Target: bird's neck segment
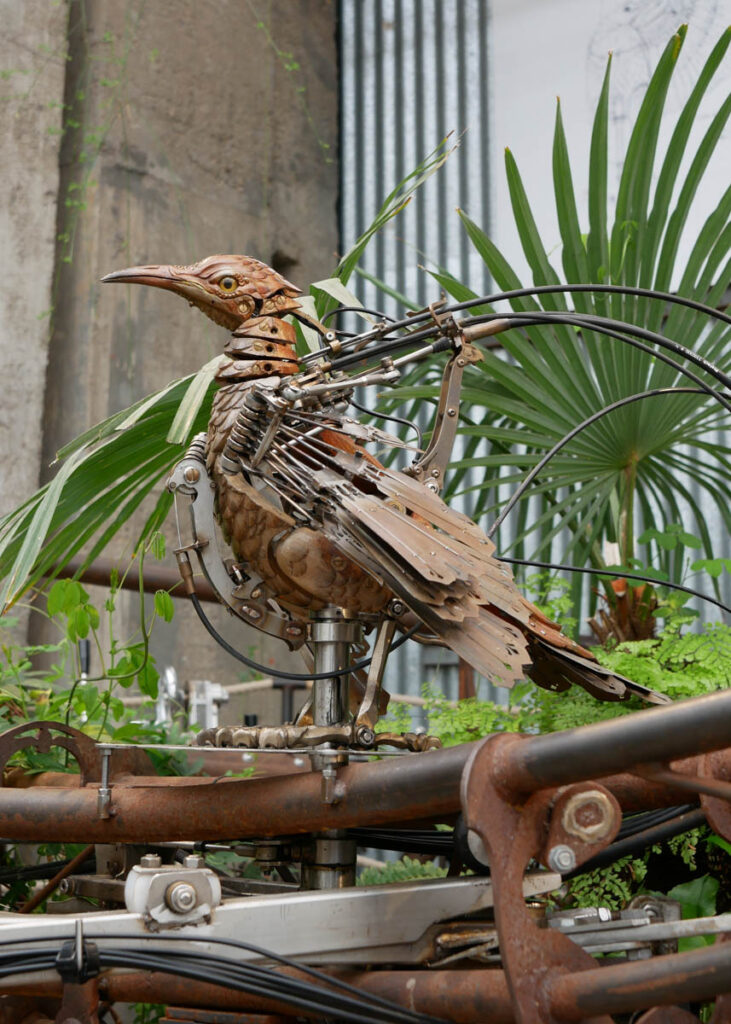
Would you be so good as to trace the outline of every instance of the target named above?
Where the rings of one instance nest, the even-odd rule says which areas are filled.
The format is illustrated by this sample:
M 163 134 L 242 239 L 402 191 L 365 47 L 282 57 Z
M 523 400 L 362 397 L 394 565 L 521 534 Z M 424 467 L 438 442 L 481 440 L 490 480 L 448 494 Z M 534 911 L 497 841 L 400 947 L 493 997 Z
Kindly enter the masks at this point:
M 272 376 L 288 376 L 299 372 L 300 368 L 294 346 L 296 339 L 295 329 L 292 325 L 274 316 L 260 316 L 247 321 L 236 330 L 224 347 L 224 359 L 216 376 L 218 383 L 228 383 Z

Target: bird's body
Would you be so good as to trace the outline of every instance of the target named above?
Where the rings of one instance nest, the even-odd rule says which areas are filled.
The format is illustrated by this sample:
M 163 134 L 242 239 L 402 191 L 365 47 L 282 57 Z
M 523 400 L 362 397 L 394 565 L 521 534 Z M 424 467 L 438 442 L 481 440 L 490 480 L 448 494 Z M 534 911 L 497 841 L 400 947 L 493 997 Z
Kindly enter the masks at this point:
M 207 437 L 206 456 L 222 530 L 244 572 L 260 577 L 264 594 L 297 620 L 332 604 L 347 610 L 349 615 L 383 615 L 394 597 L 407 606 L 429 631 L 495 683 L 509 686 L 527 674 L 550 689 L 564 689 L 575 681 L 603 699 L 618 700 L 637 692 L 653 700 L 649 692 L 607 671 L 519 593 L 508 567 L 495 557 L 493 544 L 470 518 L 448 507 L 435 492 L 411 475 L 382 465 L 362 445 L 367 439 L 400 446 L 400 441 L 348 417 L 341 391 L 309 387 L 294 350 L 295 328 L 281 318 L 290 312 L 306 320 L 298 305 L 296 288 L 266 265 L 245 256 L 214 256 L 190 267 L 141 267 L 113 274 L 106 279 L 152 284 L 179 293 L 233 333 L 225 347 Z

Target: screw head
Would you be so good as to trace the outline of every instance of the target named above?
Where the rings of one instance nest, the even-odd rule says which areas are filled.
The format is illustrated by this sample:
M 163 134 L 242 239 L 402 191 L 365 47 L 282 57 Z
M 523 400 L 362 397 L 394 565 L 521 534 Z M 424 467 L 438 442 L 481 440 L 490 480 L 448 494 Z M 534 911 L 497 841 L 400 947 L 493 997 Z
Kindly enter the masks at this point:
M 178 881 L 171 884 L 168 888 L 165 895 L 165 901 L 170 910 L 179 914 L 185 914 L 194 909 L 197 903 L 197 894 L 195 888 L 187 882 Z
M 355 739 L 359 746 L 368 748 L 372 747 L 375 741 L 375 735 L 374 730 L 366 726 L 360 726 L 356 731 Z
M 198 481 L 200 477 L 200 472 L 197 468 L 193 467 L 189 467 L 185 469 L 184 474 L 185 481 L 189 483 L 194 483 Z
M 576 858 L 573 850 L 568 845 L 562 844 L 558 844 L 550 849 L 547 860 L 549 868 L 554 871 L 563 874 L 570 872 L 576 867 Z

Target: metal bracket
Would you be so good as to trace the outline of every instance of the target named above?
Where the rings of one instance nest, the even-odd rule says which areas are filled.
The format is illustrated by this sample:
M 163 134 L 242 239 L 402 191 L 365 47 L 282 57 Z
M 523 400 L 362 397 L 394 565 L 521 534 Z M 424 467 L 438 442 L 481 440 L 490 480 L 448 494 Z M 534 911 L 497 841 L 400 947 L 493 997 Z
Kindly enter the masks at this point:
M 203 435 L 198 435 L 183 459 L 175 466 L 167 482 L 168 489 L 176 495 L 181 492 L 190 498 L 189 513 L 193 542 L 175 550 L 180 560 L 189 549 L 194 551 L 204 575 L 224 605 L 238 618 L 262 632 L 282 640 L 293 651 L 299 649 L 306 639 L 306 627 L 272 607 L 267 600 L 253 600 L 249 595 L 263 586 L 260 580 L 253 579 L 243 587 L 236 585 L 230 577 L 219 554 L 217 544 L 217 525 L 214 512 L 214 492 L 208 474 L 204 456 Z
M 469 344 L 464 344 L 455 339 L 456 350 L 446 365 L 443 375 L 433 433 L 427 449 L 421 457 L 417 458 L 405 472 L 413 476 L 434 492 L 439 493 L 443 486 L 445 473 L 450 460 L 459 422 L 458 414 L 464 369 L 466 365 L 481 361 L 482 355 Z

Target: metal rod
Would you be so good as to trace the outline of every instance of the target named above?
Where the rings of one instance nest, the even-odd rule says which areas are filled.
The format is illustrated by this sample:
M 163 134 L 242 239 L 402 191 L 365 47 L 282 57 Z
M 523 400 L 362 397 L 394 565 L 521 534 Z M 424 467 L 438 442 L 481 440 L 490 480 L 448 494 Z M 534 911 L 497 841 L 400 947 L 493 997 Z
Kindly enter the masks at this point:
M 94 845 L 88 845 L 69 862 L 19 909 L 19 913 L 26 914 L 30 913 L 55 891 L 62 880 L 75 871 L 94 854 Z M 54 829 L 51 824 L 51 832 Z
M 12 841 L 48 841 L 50 821 L 56 842 L 152 842 L 173 840 L 204 841 L 301 833 L 337 828 L 447 820 L 460 812 L 460 785 L 463 769 L 478 744 L 468 744 L 364 764 L 353 763 L 338 769 L 333 804 L 323 804 L 319 772 L 304 772 L 257 779 L 209 781 L 205 779 L 138 777 L 115 784 L 111 819 L 98 819 L 96 788 L 34 786 L 30 789 L 0 788 L 0 835 Z M 687 794 L 670 786 L 624 774 L 600 779 L 627 810 L 645 810 L 687 802 Z M 674 768 L 696 774 L 701 767 L 701 758 L 674 763 Z M 167 789 L 161 800 L 160 787 Z
M 56 578 L 69 578 L 78 577 L 84 583 L 109 587 L 112 576 L 115 572 L 119 573 L 119 589 L 139 591 L 139 572 L 137 566 L 132 566 L 124 573 L 119 572 L 119 565 L 111 558 L 98 558 L 84 569 L 82 559 L 71 559 L 63 566 L 53 571 Z M 186 597 L 178 570 L 159 566 L 150 566 L 146 564 L 143 575 L 143 592 L 153 594 L 158 590 L 163 589 L 169 591 L 173 597 Z M 196 594 L 201 601 L 220 603 L 215 591 L 201 574 L 196 574 L 195 579 Z
M 529 793 L 549 786 L 562 785 L 621 772 L 636 764 L 659 762 L 701 754 L 727 747 L 731 740 L 731 689 L 641 712 L 609 721 L 546 735 L 526 737 L 503 747 L 498 756 L 500 784 L 513 793 Z
M 548 985 L 551 1013 L 562 1021 L 582 1021 L 600 1014 L 613 1014 L 662 1005 L 671 1005 L 682 1002 L 707 1000 L 731 990 L 731 943 L 724 942 L 683 953 L 624 963 L 605 968 L 596 968 L 572 974 L 554 975 Z
M 460 811 L 459 783 L 470 747 L 456 747 L 366 764 L 350 764 L 338 769 L 333 804 L 322 803 L 320 772 L 313 772 L 261 779 L 233 780 L 169 786 L 162 801 L 159 785 L 146 785 L 144 779 L 134 779 L 132 785 L 114 785 L 111 819 L 99 819 L 97 811 L 97 790 L 94 786 L 61 790 L 35 786 L 31 791 L 0 788 L 0 835 L 14 839 L 48 840 L 50 826 L 55 842 L 153 842 L 173 839 L 198 841 L 302 833 L 354 826 L 424 820 L 444 820 Z

